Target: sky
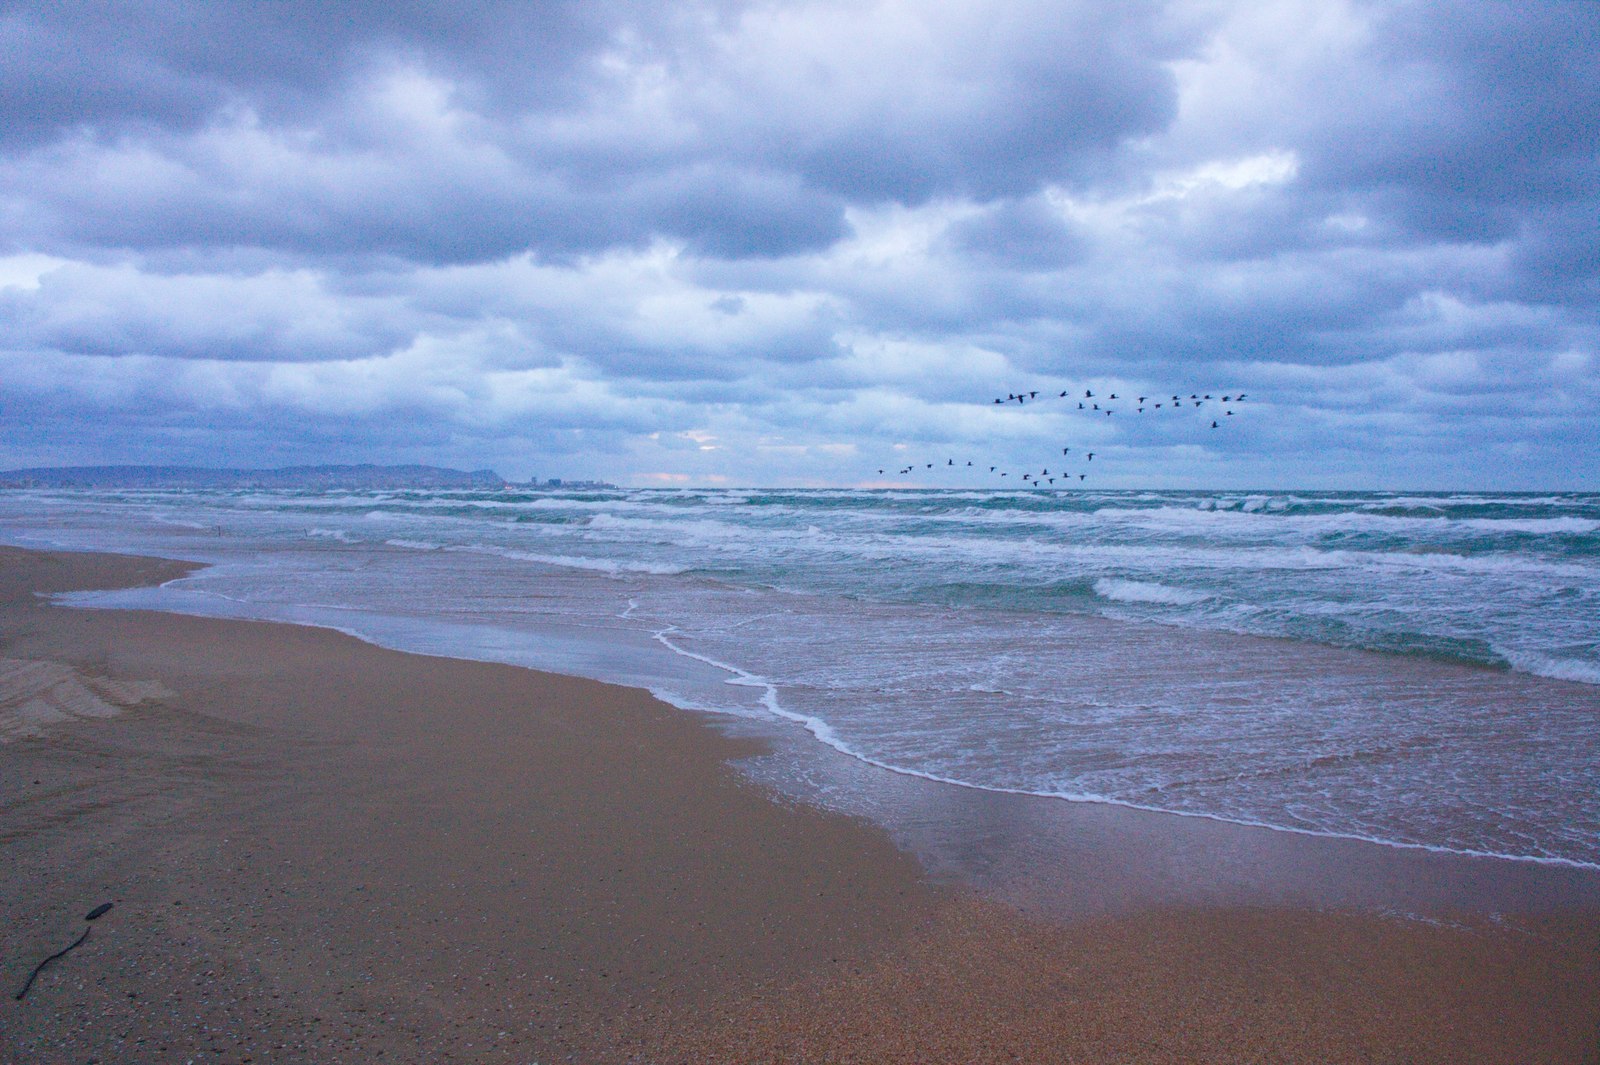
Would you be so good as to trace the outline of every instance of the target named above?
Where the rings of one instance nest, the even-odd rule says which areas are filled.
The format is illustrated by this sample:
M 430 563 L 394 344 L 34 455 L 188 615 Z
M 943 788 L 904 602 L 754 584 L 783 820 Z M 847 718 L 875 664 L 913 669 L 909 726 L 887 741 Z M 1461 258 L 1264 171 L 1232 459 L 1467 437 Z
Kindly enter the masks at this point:
M 1600 3 L 1316 0 L 819 0 L 812 2 L 561 0 L 518 2 L 0 2 L 0 465 L 420 463 L 647 486 L 985 485 L 991 463 L 1017 471 L 1093 450 L 1094 487 L 1600 490 Z M 1130 398 L 1214 395 L 1206 407 L 1136 411 Z M 1076 405 L 1089 391 L 1122 403 L 1110 417 Z

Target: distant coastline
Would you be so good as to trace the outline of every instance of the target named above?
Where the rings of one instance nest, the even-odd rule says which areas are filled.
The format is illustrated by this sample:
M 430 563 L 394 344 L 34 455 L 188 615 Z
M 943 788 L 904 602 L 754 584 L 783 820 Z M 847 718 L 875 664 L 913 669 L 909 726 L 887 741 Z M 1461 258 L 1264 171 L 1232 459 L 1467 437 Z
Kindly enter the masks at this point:
M 561 480 L 514 482 L 489 469 L 468 471 L 425 465 L 354 464 L 301 466 L 261 469 L 134 465 L 40 467 L 0 471 L 0 488 L 38 487 L 53 488 L 189 488 L 431 488 L 489 489 L 518 488 L 615 488 L 606 482 Z

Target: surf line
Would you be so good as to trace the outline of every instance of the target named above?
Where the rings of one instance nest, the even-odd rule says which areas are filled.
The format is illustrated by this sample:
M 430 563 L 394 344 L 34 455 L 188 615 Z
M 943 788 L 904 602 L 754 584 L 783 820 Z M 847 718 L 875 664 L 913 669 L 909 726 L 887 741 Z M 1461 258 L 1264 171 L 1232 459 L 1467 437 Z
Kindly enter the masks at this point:
M 907 772 L 897 767 L 879 762 L 850 747 L 826 721 L 786 709 L 779 702 L 777 685 L 765 678 L 738 667 L 676 645 L 669 637 L 683 631 L 677 625 L 670 625 L 652 634 L 655 639 L 674 653 L 696 660 L 732 675 L 726 682 L 733 685 L 763 688 L 760 705 L 773 717 L 801 725 L 817 740 L 850 757 L 896 772 Z
M 1332 839 L 1343 839 L 1403 850 L 1417 850 L 1439 854 L 1600 871 L 1600 863 L 1550 855 L 1527 855 L 1392 839 L 1359 833 L 1304 828 L 1202 811 L 1174 809 L 1139 803 L 1097 793 L 1055 791 L 979 783 L 898 765 L 872 756 L 849 746 L 827 722 L 783 708 L 778 700 L 778 689 L 771 681 L 743 669 L 673 644 L 670 637 L 684 631 L 673 624 L 651 635 L 670 650 L 733 675 L 726 683 L 765 688 L 760 704 L 776 718 L 799 724 L 818 740 L 846 756 L 891 773 L 970 790 L 1056 800 L 1115 806 L 1149 813 L 1192 818 L 1276 832 Z M 629 613 L 635 605 L 630 601 Z

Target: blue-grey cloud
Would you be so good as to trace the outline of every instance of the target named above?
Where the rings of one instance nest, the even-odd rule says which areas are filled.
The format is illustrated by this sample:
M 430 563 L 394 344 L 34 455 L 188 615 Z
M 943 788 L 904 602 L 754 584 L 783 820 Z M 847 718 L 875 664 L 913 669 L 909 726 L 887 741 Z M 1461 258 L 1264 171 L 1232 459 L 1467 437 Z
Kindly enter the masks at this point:
M 842 5 L 804 13 L 820 31 L 796 41 L 807 20 L 764 8 L 661 20 L 624 5 L 509 5 L 448 16 L 430 6 L 348 6 L 334 19 L 316 4 L 194 6 L 169 2 L 117 13 L 18 8 L 4 23 L 27 63 L 14 72 L 20 129 L 30 134 L 12 153 L 0 182 L 17 192 L 6 215 L 13 242 L 58 249 L 105 245 L 136 249 L 256 244 L 310 254 L 362 251 L 434 262 L 494 259 L 528 249 L 555 256 L 668 237 L 718 257 L 781 255 L 825 246 L 843 235 L 842 203 L 1021 194 L 1105 160 L 1124 139 L 1154 132 L 1173 115 L 1174 90 L 1162 64 L 1168 45 L 1149 51 L 1154 9 L 1128 4 L 1113 17 L 1088 4 L 1040 4 L 1000 14 L 951 7 L 961 25 L 921 29 L 898 6 Z M 773 79 L 790 62 L 812 67 L 812 85 Z M 507 82 L 566 89 L 518 95 Z M 721 32 L 684 36 L 720 17 Z M 976 50 L 967 34 L 979 29 L 988 40 Z
M 0 85 L 9 109 L 3 138 L 39 141 L 77 130 L 112 138 L 127 130 L 154 127 L 191 130 L 203 126 L 218 109 L 242 105 L 288 121 L 319 111 L 323 99 L 375 65 L 398 57 L 416 59 L 468 84 L 475 92 L 504 107 L 552 106 L 576 93 L 595 50 L 606 45 L 622 25 L 667 21 L 649 4 L 589 0 L 544 0 L 536 4 L 492 0 L 468 6 L 402 1 L 383 3 L 354 0 L 334 8 L 307 0 L 185 2 L 181 0 L 144 0 L 108 5 L 90 0 L 53 0 L 49 3 L 8 3 L 0 14 L 0 39 L 10 60 L 0 71 Z
M 587 465 L 573 474 L 781 480 L 799 470 L 850 481 L 869 450 L 969 441 L 1018 454 L 1069 428 L 1127 456 L 1126 476 L 1295 478 L 1297 471 L 1369 484 L 1379 469 L 1461 480 L 1480 455 L 1485 478 L 1547 483 L 1600 478 L 1600 461 L 1559 444 L 1600 435 L 1600 150 L 1600 20 L 1577 4 L 1273 0 L 1264 3 L 830 0 L 748 3 L 348 4 L 152 1 L 126 5 L 12 2 L 0 9 L 8 122 L 0 133 L 0 397 L 7 462 L 269 456 L 287 461 L 394 456 L 475 465 L 536 451 Z M 984 409 L 991 388 L 1093 385 L 1113 389 L 1246 388 L 1263 398 L 1236 433 L 1196 441 L 1175 426 L 1080 425 L 1060 412 Z

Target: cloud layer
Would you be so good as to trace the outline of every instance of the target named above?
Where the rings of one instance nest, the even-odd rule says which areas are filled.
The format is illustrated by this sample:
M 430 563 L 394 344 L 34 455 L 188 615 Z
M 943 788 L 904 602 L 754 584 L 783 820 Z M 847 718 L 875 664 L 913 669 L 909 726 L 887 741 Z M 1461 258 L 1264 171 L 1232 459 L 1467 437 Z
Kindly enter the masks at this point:
M 646 483 L 868 483 L 888 456 L 956 451 L 1023 463 L 1069 439 L 1099 448 L 1101 484 L 1592 487 L 1600 477 L 1600 151 L 1600 24 L 1583 5 L 1467 3 L 732 2 L 672 5 L 602 2 L 498 5 L 173 3 L 11 5 L 0 16 L 8 119 L 0 135 L 0 463 L 424 461 Z M 1219 434 L 1126 418 L 1092 422 L 1066 406 L 994 407 L 997 392 L 1098 389 L 1250 391 L 1253 405 Z

